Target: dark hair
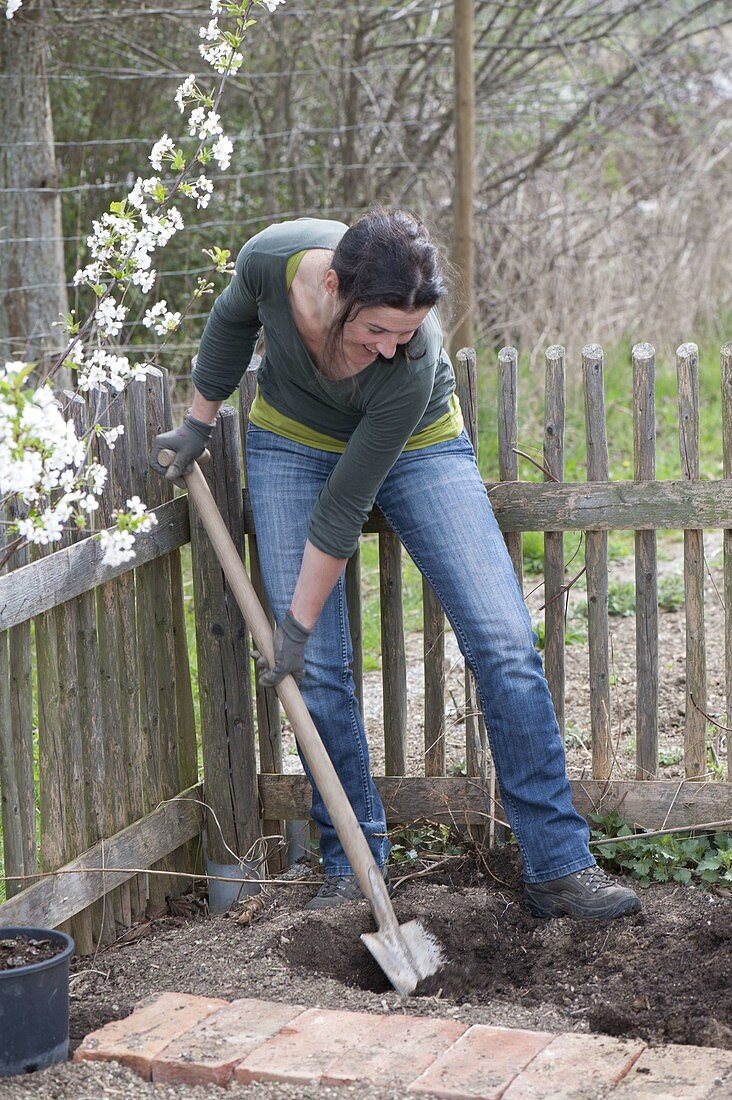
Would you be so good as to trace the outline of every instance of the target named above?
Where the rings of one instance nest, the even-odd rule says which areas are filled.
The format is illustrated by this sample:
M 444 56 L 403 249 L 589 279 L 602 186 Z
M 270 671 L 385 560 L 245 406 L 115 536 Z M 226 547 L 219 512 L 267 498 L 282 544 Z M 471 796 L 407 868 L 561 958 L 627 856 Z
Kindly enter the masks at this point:
M 342 341 L 344 324 L 355 318 L 362 308 L 383 306 L 405 311 L 415 311 L 436 305 L 447 293 L 437 248 L 432 242 L 424 224 L 403 209 L 390 211 L 378 206 L 369 210 L 348 229 L 335 249 L 330 266 L 337 273 L 339 285 L 337 309 L 324 341 L 324 358 L 327 363 L 336 358 Z M 419 357 L 410 354 L 411 341 L 405 350 L 409 358 Z

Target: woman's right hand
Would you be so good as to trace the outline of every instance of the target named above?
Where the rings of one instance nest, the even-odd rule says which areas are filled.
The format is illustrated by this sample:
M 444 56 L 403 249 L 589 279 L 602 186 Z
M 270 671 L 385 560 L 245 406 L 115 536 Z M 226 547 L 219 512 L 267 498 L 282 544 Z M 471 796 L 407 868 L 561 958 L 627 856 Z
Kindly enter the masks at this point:
M 171 431 L 160 434 L 154 439 L 149 462 L 152 469 L 169 480 L 179 482 L 182 477 L 205 451 L 212 434 L 214 425 L 198 420 L 188 413 L 180 427 Z M 162 450 L 169 450 L 175 452 L 175 459 L 167 468 L 159 463 L 159 455 Z
M 289 609 L 280 625 L 274 631 L 274 649 L 275 663 L 273 669 L 266 659 L 256 651 L 252 654 L 256 661 L 260 686 L 269 688 L 274 687 L 288 675 L 292 675 L 299 684 L 305 674 L 305 648 L 311 632 L 295 619 Z

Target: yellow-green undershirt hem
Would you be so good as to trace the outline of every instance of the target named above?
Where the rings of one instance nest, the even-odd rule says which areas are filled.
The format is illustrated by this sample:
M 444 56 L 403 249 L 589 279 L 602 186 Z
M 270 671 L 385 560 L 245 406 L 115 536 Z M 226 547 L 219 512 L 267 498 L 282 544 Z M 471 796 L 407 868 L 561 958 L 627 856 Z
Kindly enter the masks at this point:
M 289 439 L 302 445 L 334 453 L 344 453 L 347 443 L 311 428 L 281 413 L 268 404 L 257 387 L 255 397 L 250 410 L 249 419 L 254 425 Z M 448 411 L 431 424 L 409 438 L 404 447 L 405 451 L 417 450 L 456 438 L 463 430 L 463 419 L 457 393 L 452 393 Z

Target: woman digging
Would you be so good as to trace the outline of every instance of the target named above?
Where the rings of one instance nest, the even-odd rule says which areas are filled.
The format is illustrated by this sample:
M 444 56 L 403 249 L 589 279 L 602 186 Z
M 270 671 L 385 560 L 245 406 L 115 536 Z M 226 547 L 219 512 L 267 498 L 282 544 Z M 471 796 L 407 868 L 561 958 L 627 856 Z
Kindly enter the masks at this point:
M 260 667 L 260 683 L 271 688 L 289 673 L 301 682 L 301 692 L 385 878 L 389 851 L 384 810 L 370 773 L 368 748 L 350 666 L 352 656 L 343 573 L 375 501 L 443 605 L 466 661 L 476 677 L 505 810 L 522 854 L 526 906 L 536 915 L 603 919 L 640 911 L 640 899 L 600 871 L 588 849 L 589 829 L 572 804 L 562 740 L 523 598 L 465 431 L 437 309 L 446 292 L 437 250 L 423 225 L 405 212 L 375 208 L 349 228 L 339 222 L 308 218 L 269 226 L 242 247 L 233 280 L 215 302 L 203 334 L 193 374 L 194 399 L 181 427 L 156 438 L 151 465 L 160 473 L 175 480 L 202 454 L 211 436 L 221 403 L 236 389 L 263 328 L 265 345 L 247 435 L 247 477 L 265 586 L 276 619 L 274 668 Z M 363 897 L 315 785 L 311 814 L 319 828 L 325 882 L 306 909 L 333 907 Z M 161 449 L 176 451 L 175 462 L 165 470 L 156 459 Z

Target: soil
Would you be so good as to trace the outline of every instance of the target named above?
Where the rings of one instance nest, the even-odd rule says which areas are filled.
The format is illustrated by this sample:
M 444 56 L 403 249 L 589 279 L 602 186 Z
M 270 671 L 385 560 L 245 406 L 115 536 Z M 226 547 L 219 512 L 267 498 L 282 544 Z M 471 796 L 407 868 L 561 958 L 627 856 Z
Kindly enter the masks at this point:
M 13 970 L 26 966 L 45 961 L 60 953 L 65 949 L 64 945 L 50 940 L 35 939 L 25 935 L 20 935 L 14 938 L 0 939 L 0 972 Z
M 231 999 L 242 996 L 382 1013 L 399 1012 L 454 1018 L 467 1022 L 558 1031 L 593 1031 L 643 1039 L 653 1045 L 671 1042 L 732 1049 L 732 899 L 710 892 L 668 884 L 641 890 L 644 906 L 640 914 L 607 922 L 534 919 L 522 906 L 519 860 L 514 846 L 454 858 L 397 882 L 394 906 L 400 923 L 416 918 L 440 940 L 448 963 L 411 998 L 400 998 L 358 938 L 373 927 L 365 901 L 332 911 L 306 912 L 302 907 L 318 883 L 306 865 L 292 868 L 280 886 L 270 886 L 251 924 L 236 921 L 254 907 L 241 902 L 228 917 L 169 917 L 140 926 L 123 942 L 73 964 L 71 982 L 71 1049 L 91 1030 L 129 1013 L 137 1001 L 155 991 L 172 990 Z M 113 1065 L 79 1066 L 66 1064 L 27 1078 L 0 1083 L 1 1098 L 81 1096 L 166 1096 Z M 316 1096 L 315 1090 L 258 1085 L 230 1093 L 264 1098 Z M 194 1088 L 169 1092 L 169 1096 L 198 1096 Z M 362 1093 L 382 1100 L 382 1093 Z

